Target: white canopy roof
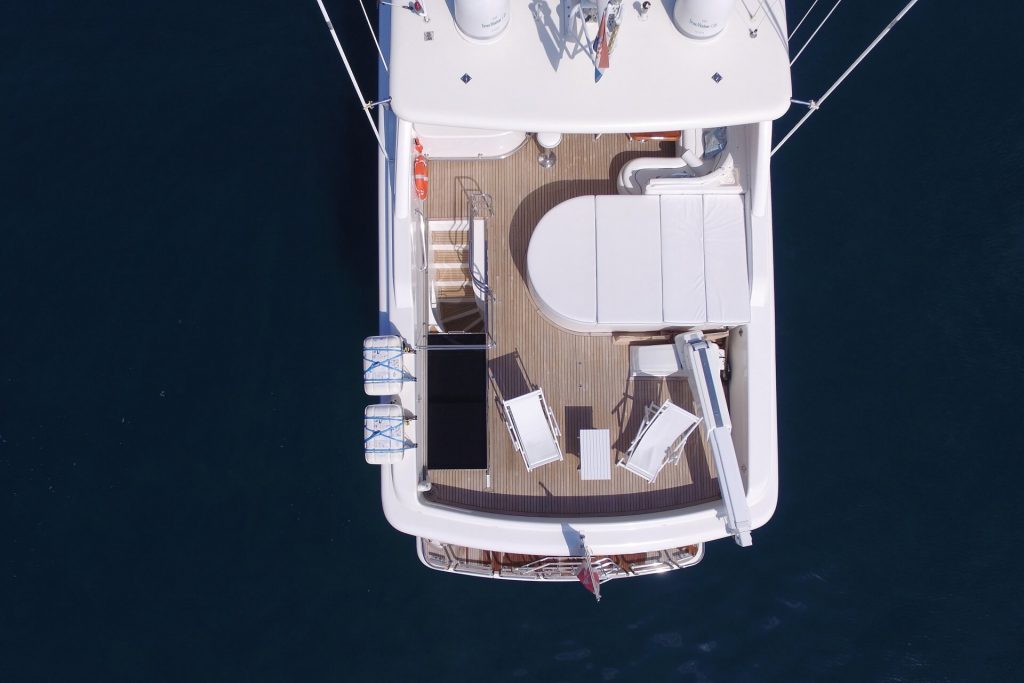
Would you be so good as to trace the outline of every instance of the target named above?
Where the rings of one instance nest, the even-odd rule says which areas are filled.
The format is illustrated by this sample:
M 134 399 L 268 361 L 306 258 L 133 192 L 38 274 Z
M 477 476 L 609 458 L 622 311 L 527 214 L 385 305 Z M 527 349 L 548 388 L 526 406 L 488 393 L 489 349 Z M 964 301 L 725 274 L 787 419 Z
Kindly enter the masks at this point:
M 611 57 L 611 66 L 595 84 L 593 62 L 574 40 L 563 40 L 563 10 L 570 2 L 511 0 L 509 28 L 493 44 L 472 43 L 457 32 L 449 1 L 422 0 L 429 21 L 398 5 L 391 10 L 390 85 L 393 109 L 400 117 L 413 122 L 490 129 L 571 133 L 656 131 L 772 120 L 786 112 L 791 94 L 790 70 L 782 0 L 738 0 L 725 30 L 712 40 L 700 41 L 685 37 L 674 25 L 669 14 L 672 2 L 653 2 L 646 21 L 641 21 L 632 2 L 623 3 L 623 20 Z

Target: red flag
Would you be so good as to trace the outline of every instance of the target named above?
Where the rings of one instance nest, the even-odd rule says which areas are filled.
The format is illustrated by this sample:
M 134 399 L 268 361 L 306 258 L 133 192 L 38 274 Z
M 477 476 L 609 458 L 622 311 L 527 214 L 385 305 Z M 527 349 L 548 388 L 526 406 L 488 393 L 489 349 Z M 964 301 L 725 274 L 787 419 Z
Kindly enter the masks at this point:
M 585 549 L 585 555 L 581 564 L 575 575 L 583 586 L 594 595 L 597 601 L 601 600 L 600 589 L 600 578 L 597 571 L 593 567 L 590 554 L 589 549 Z
M 609 68 L 609 39 L 607 29 L 608 10 L 604 14 L 601 18 L 597 40 L 598 46 L 598 68 L 603 70 Z

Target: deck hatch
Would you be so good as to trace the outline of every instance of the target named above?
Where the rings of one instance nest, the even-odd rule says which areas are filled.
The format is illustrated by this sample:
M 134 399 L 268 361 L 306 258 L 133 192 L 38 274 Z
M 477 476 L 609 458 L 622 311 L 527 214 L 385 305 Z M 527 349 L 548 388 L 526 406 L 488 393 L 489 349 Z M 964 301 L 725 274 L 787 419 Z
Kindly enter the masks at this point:
M 487 465 L 486 364 L 486 350 L 451 349 L 439 352 L 426 353 L 428 368 L 427 457 L 429 469 L 484 469 Z

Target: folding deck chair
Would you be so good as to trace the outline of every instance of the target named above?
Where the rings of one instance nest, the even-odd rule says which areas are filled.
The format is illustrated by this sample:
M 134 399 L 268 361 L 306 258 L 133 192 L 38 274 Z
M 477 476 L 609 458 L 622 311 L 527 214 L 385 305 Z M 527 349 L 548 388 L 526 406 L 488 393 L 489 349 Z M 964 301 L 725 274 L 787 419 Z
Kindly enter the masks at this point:
M 638 475 L 652 484 L 665 465 L 677 463 L 683 452 L 687 439 L 700 423 L 702 419 L 666 400 L 660 407 L 653 403 L 645 409 L 645 418 L 624 459 L 616 463 Z
M 560 434 L 552 412 L 545 400 L 542 390 L 538 390 L 503 402 L 503 410 L 506 424 L 515 448 L 522 454 L 528 472 L 548 463 L 563 460 L 563 455 L 560 449 L 557 438 Z

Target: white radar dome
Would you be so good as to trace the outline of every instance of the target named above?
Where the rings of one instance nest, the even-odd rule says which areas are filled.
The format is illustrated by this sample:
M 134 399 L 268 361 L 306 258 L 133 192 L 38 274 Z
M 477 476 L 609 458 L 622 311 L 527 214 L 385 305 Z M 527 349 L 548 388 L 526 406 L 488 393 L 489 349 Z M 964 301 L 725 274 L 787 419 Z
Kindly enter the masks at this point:
M 455 19 L 458 29 L 469 39 L 479 41 L 490 41 L 499 37 L 506 28 L 509 22 L 509 10 L 510 0 L 455 0 Z
M 706 39 L 717 35 L 724 29 L 735 4 L 735 0 L 676 0 L 673 10 L 673 20 L 679 30 L 689 37 L 700 39 Z

